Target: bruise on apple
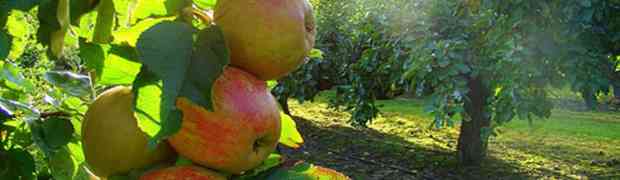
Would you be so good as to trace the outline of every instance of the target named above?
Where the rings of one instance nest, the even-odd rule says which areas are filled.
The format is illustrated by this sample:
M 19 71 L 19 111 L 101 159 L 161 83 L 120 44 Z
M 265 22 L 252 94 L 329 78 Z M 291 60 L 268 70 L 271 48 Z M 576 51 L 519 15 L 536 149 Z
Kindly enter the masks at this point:
M 173 167 L 151 171 L 147 173 L 140 177 L 140 180 L 178 180 L 182 179 L 185 180 L 226 180 L 226 177 L 223 175 L 214 171 L 195 166 L 177 166 Z
M 183 112 L 183 117 L 180 131 L 172 136 L 168 140 L 171 146 L 180 154 L 198 164 L 228 173 L 239 174 L 260 165 L 276 147 L 280 136 L 280 117 L 277 102 L 268 90 L 265 82 L 242 70 L 232 67 L 227 67 L 222 74 L 215 82 L 212 93 L 214 112 L 209 111 L 203 107 L 193 103 L 189 99 L 181 97 L 177 101 L 177 107 Z

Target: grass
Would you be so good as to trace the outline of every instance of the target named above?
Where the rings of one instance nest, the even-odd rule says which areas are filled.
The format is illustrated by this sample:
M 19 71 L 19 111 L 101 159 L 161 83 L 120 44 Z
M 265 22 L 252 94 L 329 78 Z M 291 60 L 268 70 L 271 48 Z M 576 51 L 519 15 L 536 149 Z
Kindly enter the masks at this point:
M 423 102 L 418 100 L 402 99 L 380 101 L 382 115 L 371 123 L 368 128 L 358 128 L 348 125 L 349 114 L 328 109 L 326 103 L 332 94 L 326 93 L 312 103 L 298 104 L 291 100 L 291 108 L 307 143 L 299 152 L 290 153 L 295 157 L 302 158 L 314 163 L 334 168 L 356 179 L 416 179 L 420 178 L 463 179 L 620 179 L 620 112 L 576 112 L 558 108 L 549 119 L 538 119 L 531 122 L 516 119 L 500 127 L 500 134 L 490 140 L 488 157 L 480 168 L 457 168 L 455 156 L 458 127 L 438 129 L 430 129 L 431 117 L 423 112 Z

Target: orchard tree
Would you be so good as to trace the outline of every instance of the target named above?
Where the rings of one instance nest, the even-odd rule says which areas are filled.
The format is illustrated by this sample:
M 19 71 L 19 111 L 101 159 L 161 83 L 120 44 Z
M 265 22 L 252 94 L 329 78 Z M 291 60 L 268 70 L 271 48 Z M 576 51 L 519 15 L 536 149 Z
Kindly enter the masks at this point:
M 439 127 L 452 124 L 460 114 L 461 122 L 457 151 L 459 163 L 465 166 L 480 164 L 486 154 L 488 142 L 496 127 L 511 120 L 515 117 L 531 120 L 535 117 L 549 118 L 553 105 L 547 92 L 551 85 L 561 85 L 562 74 L 558 66 L 562 63 L 562 53 L 556 41 L 558 29 L 563 27 L 554 19 L 557 6 L 557 1 L 499 1 L 477 0 L 460 1 L 439 0 L 426 2 L 420 10 L 424 13 L 418 21 L 417 31 L 423 33 L 414 45 L 416 57 L 411 63 L 411 67 L 404 76 L 412 80 L 414 88 L 428 97 L 428 111 L 436 117 L 434 123 Z
M 567 51 L 566 63 L 562 67 L 566 73 L 566 76 L 573 90 L 581 93 L 589 109 L 595 110 L 598 106 L 597 99 L 597 94 L 602 93 L 608 93 L 611 87 L 615 88 L 614 91 L 616 99 L 620 97 L 620 72 L 618 68 L 618 57 L 620 54 L 620 1 L 589 0 L 585 1 L 564 1 L 560 3 L 559 10 L 563 15 L 555 17 L 562 19 L 567 25 L 567 29 L 562 33 L 566 39 L 562 43 Z
M 398 0 L 381 1 L 367 0 L 318 0 L 313 1 L 317 14 L 317 23 L 319 30 L 317 36 L 317 47 L 322 53 L 322 58 L 314 58 L 309 61 L 296 72 L 279 81 L 280 83 L 272 90 L 284 107 L 289 97 L 302 102 L 313 99 L 318 92 L 329 89 L 335 89 L 336 96 L 330 100 L 330 107 L 352 113 L 350 121 L 353 125 L 364 126 L 379 114 L 379 110 L 374 100 L 392 98 L 403 93 L 406 82 L 401 76 L 411 53 L 407 45 L 408 40 L 406 35 L 413 20 L 410 16 L 415 7 L 410 1 Z

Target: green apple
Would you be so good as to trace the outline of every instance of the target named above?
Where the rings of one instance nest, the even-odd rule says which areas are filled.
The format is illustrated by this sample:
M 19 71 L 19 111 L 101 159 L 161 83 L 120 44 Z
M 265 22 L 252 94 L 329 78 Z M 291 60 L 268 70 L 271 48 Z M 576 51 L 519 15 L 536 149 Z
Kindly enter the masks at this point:
M 147 146 L 148 138 L 146 134 L 139 129 L 133 110 L 133 94 L 130 88 L 119 86 L 108 90 L 101 94 L 96 99 L 89 107 L 82 125 L 82 145 L 86 161 L 90 170 L 96 175 L 102 177 L 107 177 L 111 175 L 126 173 L 133 169 L 137 169 L 175 157 L 174 153 L 170 147 L 165 142 L 159 144 L 155 150 L 149 150 Z

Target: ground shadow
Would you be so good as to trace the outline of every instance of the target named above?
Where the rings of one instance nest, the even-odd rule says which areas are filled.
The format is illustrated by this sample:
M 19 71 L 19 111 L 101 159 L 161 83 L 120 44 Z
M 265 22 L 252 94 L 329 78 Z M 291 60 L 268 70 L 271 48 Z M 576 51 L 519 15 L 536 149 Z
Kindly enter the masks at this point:
M 433 149 L 414 143 L 405 140 L 401 137 L 380 132 L 376 130 L 367 128 L 356 128 L 339 125 L 322 126 L 311 120 L 295 116 L 294 118 L 305 140 L 304 146 L 299 149 L 282 149 L 282 152 L 293 158 L 306 160 L 306 161 L 338 170 L 350 176 L 354 179 L 388 179 L 392 180 L 407 179 L 536 179 L 526 173 L 515 171 L 516 167 L 513 164 L 489 157 L 480 168 L 458 168 L 453 151 Z M 559 174 L 555 177 L 563 178 Z

